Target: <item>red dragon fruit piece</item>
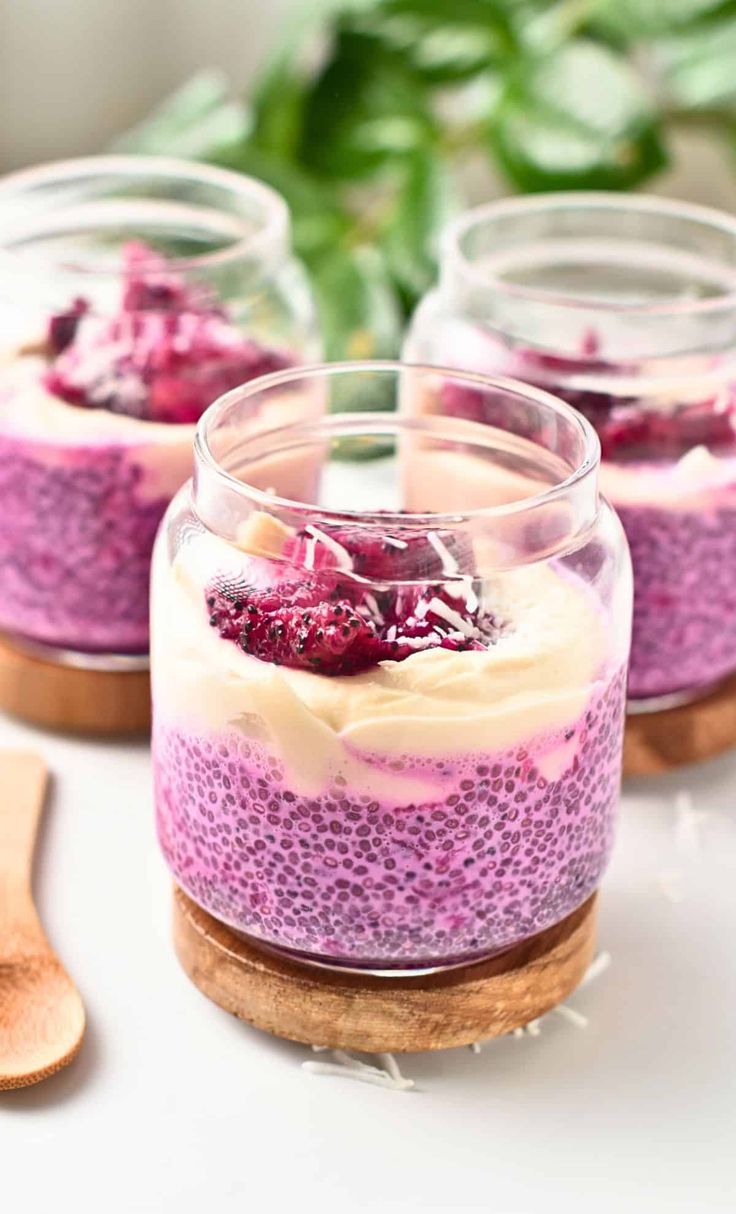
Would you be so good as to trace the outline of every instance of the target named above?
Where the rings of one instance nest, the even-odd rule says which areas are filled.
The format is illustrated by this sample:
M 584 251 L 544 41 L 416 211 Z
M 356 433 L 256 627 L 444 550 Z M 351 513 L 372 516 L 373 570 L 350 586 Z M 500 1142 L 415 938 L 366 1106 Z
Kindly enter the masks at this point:
M 414 581 L 419 582 L 470 574 L 473 570 L 473 551 L 469 538 L 461 533 L 441 528 L 419 532 L 410 526 L 393 525 L 385 530 L 354 524 L 344 524 L 338 527 L 321 524 L 301 530 L 284 548 L 284 557 L 295 565 L 310 569 L 333 569 L 353 574 L 358 578 L 401 582 Z
M 210 624 L 224 639 L 235 642 L 247 653 L 264 661 L 330 675 L 359 673 L 385 660 L 401 661 L 420 650 L 434 648 L 457 650 L 483 649 L 496 640 L 500 631 L 493 616 L 485 612 L 469 580 L 460 578 L 433 586 L 400 585 L 392 586 L 371 585 L 370 589 L 334 568 L 316 570 L 309 577 L 281 582 L 264 589 L 241 583 L 213 581 L 205 595 Z
M 250 379 L 287 366 L 288 362 L 280 353 L 260 347 L 242 336 L 227 319 L 223 309 L 202 286 L 190 286 L 168 271 L 166 260 L 141 243 L 130 243 L 124 253 L 124 287 L 120 315 L 110 318 L 93 317 L 85 300 L 77 300 L 68 311 L 51 318 L 48 343 L 54 356 L 44 378 L 46 389 L 69 403 L 90 408 L 100 408 L 150 420 L 177 423 L 195 423 L 214 398 Z

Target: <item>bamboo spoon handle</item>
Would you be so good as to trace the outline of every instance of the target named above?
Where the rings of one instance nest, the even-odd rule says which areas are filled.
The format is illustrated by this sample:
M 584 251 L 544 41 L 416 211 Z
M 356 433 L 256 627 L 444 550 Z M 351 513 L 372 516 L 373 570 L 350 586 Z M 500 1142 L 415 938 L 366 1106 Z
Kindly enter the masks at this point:
M 33 902 L 31 884 L 33 852 L 47 784 L 47 770 L 41 757 L 28 753 L 0 749 L 0 1087 L 2 1091 L 26 1086 L 49 1077 L 74 1058 L 84 1037 L 85 1015 L 80 995 L 46 938 Z
M 48 778 L 47 768 L 40 756 L 32 752 L 0 751 L 0 937 L 6 927 L 16 926 L 19 913 L 27 915 L 31 902 L 31 875 L 34 847 L 42 812 Z

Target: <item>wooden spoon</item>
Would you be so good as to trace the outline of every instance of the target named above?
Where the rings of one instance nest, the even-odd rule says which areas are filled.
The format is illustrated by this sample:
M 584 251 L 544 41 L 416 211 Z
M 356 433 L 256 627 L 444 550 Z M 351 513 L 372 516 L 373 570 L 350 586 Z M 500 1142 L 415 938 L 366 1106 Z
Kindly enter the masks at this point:
M 47 770 L 41 757 L 33 753 L 0 750 L 0 1090 L 30 1085 L 50 1076 L 73 1059 L 81 1044 L 85 1026 L 84 1006 L 77 990 L 47 941 L 33 902 L 31 890 L 32 857 L 47 784 Z

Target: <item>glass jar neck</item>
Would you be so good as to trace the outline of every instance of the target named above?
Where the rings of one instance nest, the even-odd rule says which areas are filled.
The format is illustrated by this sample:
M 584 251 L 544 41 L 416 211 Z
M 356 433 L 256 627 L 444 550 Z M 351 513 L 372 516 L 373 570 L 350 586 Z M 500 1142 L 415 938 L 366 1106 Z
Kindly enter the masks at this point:
M 329 538 L 344 528 L 361 528 L 372 545 L 397 529 L 401 537 L 415 533 L 464 533 L 483 554 L 485 571 L 530 563 L 570 551 L 585 541 L 598 518 L 599 443 L 590 425 L 561 402 L 540 391 L 507 381 L 397 364 L 345 364 L 323 368 L 307 368 L 269 376 L 222 398 L 201 418 L 195 446 L 194 507 L 205 528 L 238 545 L 257 514 L 297 533 L 316 525 Z M 403 414 L 325 414 L 330 386 L 347 377 L 355 383 L 382 377 L 393 381 Z M 285 428 L 267 429 L 267 419 L 294 407 L 301 418 Z M 447 415 L 452 394 L 461 394 L 463 411 L 470 402 L 479 420 Z
M 582 194 L 543 196 L 497 203 L 469 212 L 448 229 L 442 256 L 441 289 L 454 314 L 477 322 L 508 342 L 579 362 L 633 365 L 640 361 L 729 354 L 736 350 L 736 221 L 715 212 L 650 198 Z
M 148 248 L 185 282 L 209 284 L 239 280 L 257 281 L 289 255 L 289 212 L 280 197 L 261 183 L 223 170 L 163 158 L 114 156 L 85 158 L 18 172 L 0 180 L 0 270 L 5 280 L 32 281 L 37 292 L 47 282 L 52 293 L 62 277 L 69 291 L 102 300 L 121 274 L 121 251 L 134 242 Z

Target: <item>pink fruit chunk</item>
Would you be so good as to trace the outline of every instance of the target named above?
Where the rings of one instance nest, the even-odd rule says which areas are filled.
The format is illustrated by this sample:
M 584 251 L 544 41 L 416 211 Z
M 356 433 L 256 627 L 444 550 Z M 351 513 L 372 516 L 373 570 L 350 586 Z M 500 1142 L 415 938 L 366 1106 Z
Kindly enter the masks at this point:
M 441 528 L 419 532 L 410 526 L 393 525 L 385 530 L 353 524 L 331 527 L 321 524 L 298 532 L 285 548 L 284 556 L 295 565 L 311 569 L 335 568 L 362 578 L 407 582 L 419 582 L 473 573 L 473 553 L 471 544 L 464 534 Z
M 69 309 L 50 318 L 48 342 L 53 358 L 43 380 L 48 391 L 71 404 L 170 423 L 195 423 L 214 398 L 246 381 L 288 365 L 288 360 L 277 351 L 266 349 L 243 337 L 228 319 L 221 305 L 201 286 L 191 286 L 168 270 L 166 260 L 142 244 L 132 243 L 125 248 L 123 274 L 124 282 L 120 313 L 111 317 L 94 316 L 87 301 L 78 299 Z
M 457 650 L 484 649 L 497 640 L 500 629 L 494 617 L 484 610 L 470 578 L 457 578 L 433 585 L 367 583 L 333 567 L 314 570 L 300 578 L 281 581 L 265 589 L 214 579 L 205 591 L 210 624 L 225 639 L 236 643 L 247 653 L 267 662 L 332 675 L 359 673 L 385 660 L 402 661 L 418 651 L 433 648 Z
M 694 403 L 673 404 L 672 410 L 663 411 L 648 404 L 646 397 L 629 397 L 570 385 L 574 376 L 605 376 L 613 381 L 624 373 L 630 380 L 640 372 L 637 364 L 612 363 L 601 356 L 599 335 L 591 328 L 582 333 L 578 354 L 564 355 L 523 346 L 510 350 L 489 339 L 487 343 L 489 372 L 510 375 L 554 394 L 582 413 L 599 434 L 603 458 L 619 461 L 646 459 L 676 460 L 699 444 L 716 451 L 733 446 L 736 436 L 736 398 L 724 402 L 718 393 Z M 509 430 L 545 447 L 555 437 L 534 426 L 508 395 L 447 379 L 442 388 L 442 412 Z M 642 391 L 646 394 L 646 381 L 642 377 Z

